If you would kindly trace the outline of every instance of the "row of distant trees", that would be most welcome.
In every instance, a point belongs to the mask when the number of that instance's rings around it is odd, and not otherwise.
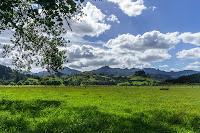
[[[19,77],[12,80],[2,80],[1,79],[0,84],[5,85],[52,85],[57,86],[61,85],[72,86],[77,86],[96,85],[110,85],[129,86],[134,86],[151,85],[155,85],[158,83],[154,80],[148,80],[147,76],[144,71],[139,71],[135,73],[136,78],[137,77],[144,77],[142,78],[136,79],[132,79],[132,77],[118,77],[108,76],[100,74],[84,73],[77,75],[76,75],[65,77],[52,76],[46,77],[38,77],[29,75],[28,77],[23,77],[16,76],[14,77]]]
[[[45,77],[47,78],[38,79],[32,78],[28,78],[25,80],[21,80],[17,82],[11,81],[2,81],[4,80],[0,81],[1,86],[2,85],[43,85],[58,86],[62,85],[69,86],[74,86],[91,85],[115,85],[117,84],[113,81],[84,81],[73,79],[75,80],[71,80],[55,77]]]
[[[61,78],[51,77],[48,77],[39,79],[35,78],[28,78],[24,80],[21,80],[17,82],[11,81],[10,83],[9,81],[2,83],[1,81],[1,84],[8,85],[53,85],[58,86],[63,84],[63,80]]]

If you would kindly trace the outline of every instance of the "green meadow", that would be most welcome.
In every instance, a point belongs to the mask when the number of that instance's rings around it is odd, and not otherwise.
[[[0,132],[7,133],[62,133],[80,133],[111,132],[118,133],[127,132],[146,133],[163,132],[167,133],[176,132],[185,133],[200,132],[200,86],[170,86],[168,90],[159,90],[164,87],[121,87],[117,86],[101,87],[44,87],[25,86],[17,87],[6,87],[2,86],[0,89]]]

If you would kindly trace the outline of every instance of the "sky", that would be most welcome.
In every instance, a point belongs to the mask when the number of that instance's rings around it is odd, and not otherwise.
[[[115,68],[145,68],[149,67],[167,71],[194,70],[200,71],[200,19],[199,14],[200,10],[199,6],[200,2],[199,0],[104,0],[100,1],[85,1],[83,11],[86,15],[82,16],[80,20],[72,20],[71,23],[72,31],[63,36],[72,42],[65,48],[67,51],[66,55],[69,62],[63,65],[71,68],[83,71],[91,70],[99,68],[103,66],[109,66]],[[11,60],[3,58],[0,58],[0,64],[11,66]],[[6,40],[9,33],[5,33],[0,36],[0,41],[6,43]],[[38,71],[42,69],[34,67],[32,71]]]

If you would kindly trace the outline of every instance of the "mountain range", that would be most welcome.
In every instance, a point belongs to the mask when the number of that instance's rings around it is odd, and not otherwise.
[[[95,70],[89,71],[87,71],[91,73],[98,74],[111,75],[116,77],[123,76],[130,76],[135,74],[135,72],[139,71],[143,71],[151,77],[156,79],[163,80],[170,79],[174,79],[178,78],[182,76],[186,76],[194,74],[200,73],[199,71],[189,70],[177,71],[179,72],[172,71],[168,72],[153,68],[146,68],[142,69],[134,68],[129,69],[125,68],[126,69],[116,68],[112,68],[108,66],[105,66]],[[66,67],[63,68],[63,69],[58,72],[62,74],[62,75],[67,76],[79,74],[82,72],[80,71]],[[47,71],[43,71],[38,73],[33,73],[33,75],[43,77],[41,76],[46,76],[50,75]]]
[[[95,74],[100,74],[112,76],[117,77],[124,76],[122,77],[130,76],[134,75],[136,71],[143,71],[152,78],[160,80],[163,80],[176,79],[182,76],[186,76],[200,73],[199,71],[189,70],[185,70],[176,72],[172,71],[168,72],[153,68],[143,68],[145,69],[132,68],[130,69],[112,68],[108,66],[105,66],[98,69],[90,71],[87,71],[87,72]],[[20,74],[8,67],[1,65],[0,66],[0,79],[3,80],[7,80],[12,79],[17,76],[18,77],[23,77],[23,74]],[[63,69],[59,71],[60,75],[64,76],[68,76],[80,74],[83,72],[77,70],[66,67],[63,68]],[[38,77],[42,77],[50,75],[51,74],[46,71],[40,71],[42,72],[34,73],[29,73],[29,75],[38,76]]]
[[[68,68],[69,67],[64,67],[63,69],[58,72],[62,75],[63,75],[67,76],[72,75],[80,74],[81,72],[77,70]],[[52,75],[47,71],[42,71],[37,73],[32,73],[32,75],[39,76],[40,77]]]

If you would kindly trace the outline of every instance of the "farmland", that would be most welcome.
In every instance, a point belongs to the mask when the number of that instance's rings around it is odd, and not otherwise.
[[[200,132],[200,86],[174,86],[166,87],[170,90],[159,90],[164,87],[157,86],[155,87],[121,87],[117,86],[101,87],[96,86],[86,87],[58,87],[26,86],[15,87],[1,86],[0,89],[0,132],[25,132],[23,133],[30,132],[49,132],[47,133],[56,132],[60,133],[71,132],[75,133],[78,132],[120,132],[180,132],[182,133],[187,132]]]

